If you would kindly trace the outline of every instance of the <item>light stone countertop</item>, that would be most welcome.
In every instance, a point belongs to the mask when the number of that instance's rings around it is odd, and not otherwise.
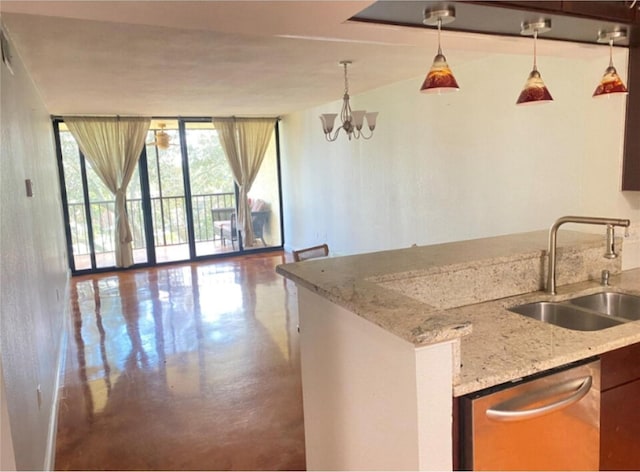
[[[561,301],[579,296],[608,290],[640,295],[640,269],[632,269],[610,278],[610,287],[603,287],[597,282],[584,282],[558,287],[558,294],[553,296],[541,291],[447,310],[446,314],[452,321],[463,320],[472,322],[473,332],[461,340],[461,364],[460,375],[453,389],[454,396],[460,396],[517,379],[632,344],[640,342],[640,321],[634,321],[598,331],[580,331],[565,329],[511,312],[507,308],[526,303],[543,300]]]
[[[360,316],[418,347],[445,341],[460,340],[460,369],[454,380],[453,394],[459,396],[592,356],[640,341],[640,320],[599,331],[585,332],[569,330],[537,321],[509,311],[508,307],[539,300],[562,300],[603,290],[595,281],[579,282],[563,285],[559,278],[558,295],[553,297],[539,290],[543,280],[534,280],[535,288],[519,294],[482,302],[482,284],[510,286],[512,290],[522,290],[522,272],[512,271],[513,265],[535,260],[539,266],[545,251],[548,232],[538,231],[520,234],[340,257],[333,257],[279,265],[276,270],[281,275]],[[409,285],[412,280],[431,286],[448,273],[464,274],[464,282],[472,287],[471,293],[459,298],[467,301],[476,295],[479,303],[448,307],[441,302],[450,281],[444,277],[444,285],[438,287],[439,299],[430,304],[422,297],[409,296],[401,290],[389,288],[390,284]],[[604,248],[602,235],[560,230],[558,234],[558,253],[566,252],[569,265],[572,248],[600,251]],[[640,295],[640,268],[619,273],[619,258],[616,266],[603,261],[601,266],[612,270],[610,289]],[[449,298],[458,296],[459,287],[452,287]],[[558,261],[558,270],[562,269],[562,261]]]

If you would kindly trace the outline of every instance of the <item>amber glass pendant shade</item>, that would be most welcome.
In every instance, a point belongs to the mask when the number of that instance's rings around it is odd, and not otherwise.
[[[540,74],[537,69],[533,69],[530,74],[516,102],[517,105],[526,105],[547,103],[553,101],[553,99],[542,79]]]
[[[434,59],[433,63],[420,89],[421,92],[426,93],[443,93],[460,90],[458,84],[453,74],[446,61],[445,55],[437,54]]]
[[[626,37],[626,34],[623,35],[621,31],[607,32],[600,31],[599,34],[599,40],[604,39],[608,39],[610,52],[610,58],[609,65],[605,71],[603,76],[600,82],[597,86],[592,96],[595,98],[600,97],[609,96],[612,94],[627,94],[628,90],[619,76],[616,69],[613,64],[612,54],[613,42],[614,38]]]
[[[452,6],[441,9],[425,9],[423,23],[430,26],[437,25],[438,31],[438,50],[430,69],[427,74],[420,88],[420,92],[424,93],[439,94],[448,92],[459,91],[459,86],[442,52],[440,35],[442,24],[454,21],[455,17],[455,10]]]
[[[617,73],[616,69],[612,66],[607,68],[600,82],[593,93],[593,97],[599,97],[617,93],[627,94],[628,90]]]

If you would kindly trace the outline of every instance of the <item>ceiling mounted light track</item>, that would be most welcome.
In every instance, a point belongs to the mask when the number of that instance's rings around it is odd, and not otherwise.
[[[618,74],[616,69],[613,64],[612,54],[613,50],[613,41],[627,38],[627,34],[625,30],[614,30],[612,31],[599,31],[597,41],[600,43],[609,43],[609,65],[606,69],[600,82],[592,95],[594,98],[608,96],[612,94],[627,94],[628,91]]]
[[[517,105],[523,105],[547,103],[554,101],[552,97],[543,81],[541,76],[537,68],[537,37],[539,33],[545,33],[551,29],[551,19],[539,19],[539,20],[521,23],[521,35],[533,35],[534,43],[534,47],[533,68],[529,75],[527,80],[516,102]]]
[[[379,112],[367,112],[364,110],[351,111],[347,72],[347,66],[353,63],[348,60],[343,60],[338,63],[344,67],[344,86],[343,105],[340,115],[342,124],[336,129],[334,134],[331,135],[337,115],[336,113],[324,114],[320,116],[326,140],[331,142],[336,140],[340,130],[343,129],[346,133],[350,141],[353,138],[358,139],[360,138],[367,139],[371,138],[376,125],[376,119]],[[370,133],[367,137],[362,131],[365,118],[367,122]]]
[[[458,84],[442,52],[441,45],[441,26],[455,21],[455,8],[450,6],[433,9],[425,8],[423,23],[429,26],[437,26],[438,30],[438,50],[431,67],[420,89],[421,93],[439,93],[456,91],[460,90]]]

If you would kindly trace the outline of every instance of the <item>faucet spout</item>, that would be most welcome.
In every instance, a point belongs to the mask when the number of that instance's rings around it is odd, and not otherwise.
[[[572,223],[602,225],[607,225],[607,250],[605,257],[610,258],[614,258],[618,255],[615,253],[613,233],[615,226],[629,227],[630,223],[630,219],[625,219],[596,217],[564,216],[555,221],[551,227],[549,233],[548,256],[548,261],[547,282],[546,289],[549,294],[556,295],[556,260],[557,232],[560,226],[565,223]]]

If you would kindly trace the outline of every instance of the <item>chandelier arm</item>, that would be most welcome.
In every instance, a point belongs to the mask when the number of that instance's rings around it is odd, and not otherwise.
[[[349,100],[350,98],[347,92],[344,96],[343,99],[343,104],[341,112],[341,120],[343,124],[343,126],[346,121],[350,121],[351,113],[351,109]]]
[[[342,129],[342,127],[338,127],[335,131],[332,137],[331,134],[332,133],[325,133],[325,137],[327,141],[332,142],[336,140],[338,136],[340,129]]]
[[[364,131],[364,126],[362,130],[360,130],[360,136],[358,137],[361,137],[366,140],[370,139],[373,135],[373,131],[371,130],[369,130],[370,132],[368,136],[366,135]]]

